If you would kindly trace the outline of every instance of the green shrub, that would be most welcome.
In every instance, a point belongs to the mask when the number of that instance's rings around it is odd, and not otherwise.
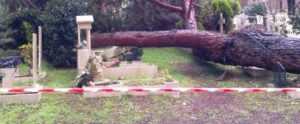
[[[220,19],[220,13],[223,13],[223,16],[225,20],[224,28],[225,32],[226,32],[230,31],[233,27],[233,23],[232,18],[240,12],[241,6],[240,8],[240,3],[236,0],[211,0],[211,3],[207,1],[204,1],[200,4],[203,4],[204,8],[200,11],[201,18],[198,19],[202,22],[203,22],[203,26],[204,26],[206,30],[212,30],[219,31],[220,27],[219,21]]]
[[[224,28],[226,32],[230,31],[232,29],[233,25],[233,23],[232,18],[240,12],[240,3],[236,0],[212,0],[211,2],[213,9],[214,15],[215,17],[208,21],[212,24],[210,25],[218,25],[216,30],[220,29],[219,28],[220,13],[223,13],[223,17],[225,18],[226,22]]]
[[[24,44],[25,44],[31,41],[32,35],[32,33],[36,31],[35,29],[40,25],[41,25],[41,21],[39,19],[40,12],[28,9],[24,9],[16,12],[9,15],[10,17],[6,20],[7,26],[8,27],[12,30],[11,36],[14,40],[15,41],[11,43],[11,47],[13,48],[17,48]]]
[[[23,59],[24,59],[25,63],[31,66],[32,64],[32,46],[29,42],[28,44],[25,44],[19,47],[20,52]]]
[[[246,15],[250,16],[254,16],[258,15],[265,16],[267,13],[267,8],[264,4],[260,3],[253,3],[255,4],[251,4],[245,7],[244,11]],[[252,22],[256,21],[256,19],[254,18],[249,18],[249,21]]]
[[[44,48],[44,54],[46,58],[53,66],[58,67],[75,67],[76,63],[76,53],[75,46],[77,42],[77,35],[76,30],[77,32],[76,17],[78,15],[83,15],[88,14],[89,8],[85,2],[81,0],[53,0],[48,2],[43,15],[42,19],[44,23],[43,27],[44,31],[44,40],[43,44]]]
[[[267,8],[264,4],[260,3],[253,3],[255,4],[251,4],[245,7],[244,11],[246,15],[253,16],[259,15],[263,16],[267,14]]]

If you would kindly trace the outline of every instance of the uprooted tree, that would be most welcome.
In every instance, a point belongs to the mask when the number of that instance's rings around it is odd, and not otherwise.
[[[195,3],[195,0],[181,0],[181,6],[172,5],[162,0],[146,0],[163,8],[173,11],[181,13],[183,19],[185,30],[156,31],[150,32],[139,31],[125,32],[94,34],[92,36],[92,47],[115,46],[126,46],[149,47],[178,47],[193,48],[197,50],[198,56],[205,60],[224,64],[246,66],[255,66],[271,70],[280,63],[283,65],[287,72],[298,73],[300,74],[300,39],[294,39],[268,33],[261,29],[257,28],[245,28],[239,31],[234,32],[228,35],[213,32],[201,31],[197,31],[197,23],[196,19],[195,8],[201,6]]]
[[[211,61],[223,64],[245,66],[243,67],[251,66],[255,66],[271,70],[280,62],[287,72],[296,73],[300,74],[300,39],[290,38],[265,32],[264,30],[254,27],[248,27],[232,33],[228,35],[212,32],[205,31],[189,30],[154,31],[152,32],[137,31],[95,34],[92,35],[92,47],[115,46],[126,46],[149,47],[178,47],[193,48],[197,49],[200,57],[204,60]]]

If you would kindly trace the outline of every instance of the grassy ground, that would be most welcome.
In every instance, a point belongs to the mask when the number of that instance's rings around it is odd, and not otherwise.
[[[277,123],[281,124],[290,123],[300,123],[300,102],[289,98],[286,94],[274,93],[261,93],[253,94],[229,93],[225,94],[217,93],[203,93],[199,94],[182,94],[180,98],[173,98],[163,95],[134,97],[125,95],[120,97],[87,99],[84,99],[81,94],[43,94],[42,102],[37,104],[23,105],[12,105],[0,107],[0,124],[16,124],[20,123],[31,124],[37,123],[38,124],[66,123],[71,124],[84,123],[97,124],[103,123],[107,124],[114,123],[135,123],[139,124],[152,123],[176,123],[180,124],[187,123],[258,123]],[[154,48],[149,48],[144,50],[143,61],[153,64],[158,65],[160,69],[169,69],[171,75],[176,79],[180,81],[182,86],[203,86],[226,87],[233,87],[237,86],[244,87],[256,86],[254,87],[266,86],[273,87],[266,82],[270,82],[270,77],[259,79],[251,78],[243,73],[238,67],[226,66],[230,71],[230,76],[225,82],[215,82],[215,78],[221,74],[223,66],[210,63],[200,62],[183,49],[169,48],[160,49]],[[47,78],[39,83],[47,87],[75,87],[74,79],[76,76],[76,71],[71,69],[56,69],[47,64],[42,65],[47,72]]]

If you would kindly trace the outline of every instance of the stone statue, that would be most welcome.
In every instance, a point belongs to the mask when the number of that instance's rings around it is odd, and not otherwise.
[[[91,56],[86,67],[86,69],[90,74],[94,82],[101,81],[103,81],[103,73],[105,68],[106,68],[103,62],[103,59],[101,55],[101,52],[97,52],[97,53],[94,54],[96,55]]]

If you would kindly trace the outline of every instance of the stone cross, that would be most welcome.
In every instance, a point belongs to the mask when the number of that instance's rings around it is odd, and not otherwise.
[[[219,22],[220,26],[220,33],[224,33],[224,29],[225,19],[223,17],[223,13],[220,13],[220,18]]]
[[[37,34],[33,33],[32,36],[33,40],[32,41],[32,60],[33,58],[32,63],[32,68],[33,72],[32,70],[33,76],[33,83],[36,84],[37,82]]]

